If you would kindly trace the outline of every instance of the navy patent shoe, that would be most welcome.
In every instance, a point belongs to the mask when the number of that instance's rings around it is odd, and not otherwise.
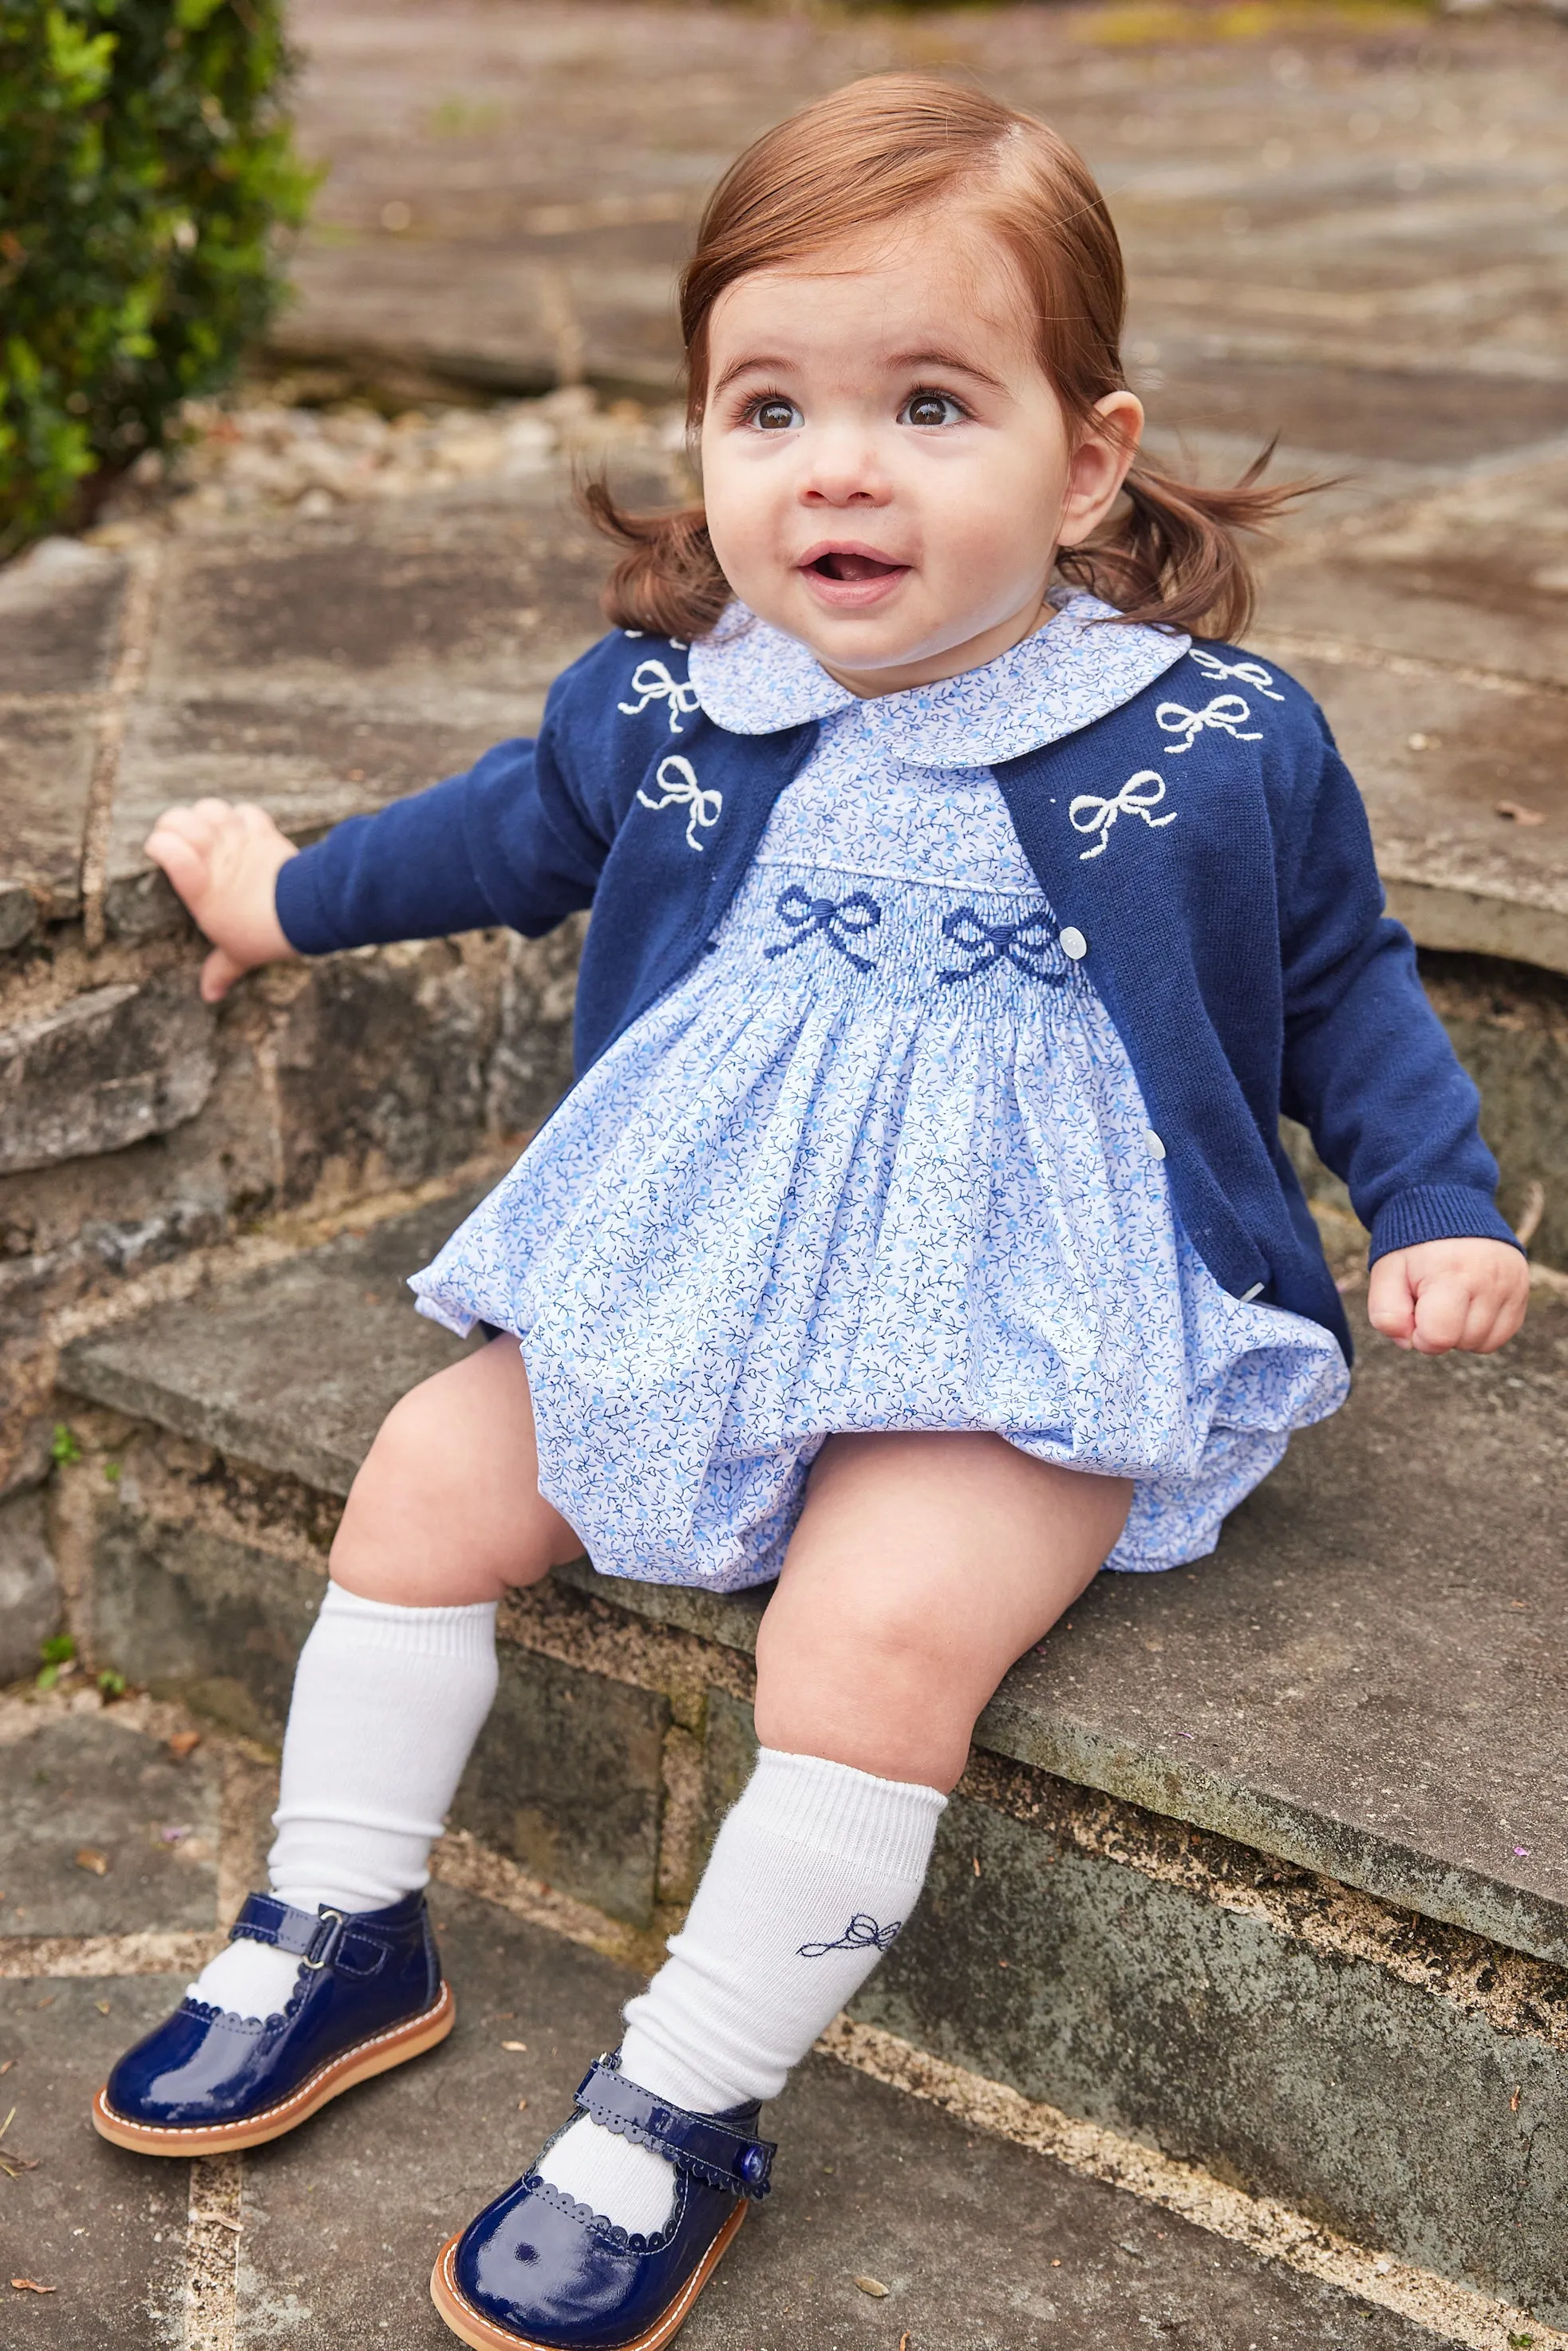
[[[576,2094],[576,2105],[606,2127],[668,2158],[676,2172],[674,2210],[664,2230],[650,2238],[621,2229],[531,2172],[491,2204],[443,2250],[431,2280],[432,2298],[447,2326],[475,2351],[656,2351],[674,2337],[745,2217],[748,2200],[767,2195],[773,2146],[754,2137],[759,2108],[755,2103],[713,2116],[691,2114],[660,2100],[622,2076],[615,2055],[598,2059]]]
[[[119,2061],[94,2102],[91,2119],[101,2136],[122,2147],[152,2154],[191,2157],[256,2146],[286,2134],[350,2086],[422,2053],[444,2038],[455,2022],[455,2003],[443,1977],[423,1894],[411,1895],[393,1906],[371,1912],[300,1911],[267,1894],[248,1896],[230,1934],[269,1944],[300,1959],[296,1987],[281,2014],[246,2020],[191,1997]]]

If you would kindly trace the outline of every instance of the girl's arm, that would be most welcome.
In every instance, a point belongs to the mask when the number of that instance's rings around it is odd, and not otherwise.
[[[1527,1262],[1495,1205],[1496,1163],[1479,1134],[1479,1099],[1420,984],[1412,941],[1402,926],[1385,918],[1364,807],[1325,729],[1320,770],[1297,798],[1294,827],[1281,861],[1281,922],[1284,960],[1286,1043],[1281,1108],[1307,1125],[1322,1157],[1347,1184],[1356,1213],[1371,1231],[1369,1311],[1375,1328],[1416,1352],[1489,1351],[1505,1343],[1521,1322],[1528,1293]]]
[[[584,824],[542,746],[521,740],[498,745],[470,771],[368,816],[348,820],[313,847],[299,852],[262,810],[213,799],[166,810],[145,844],[214,946],[202,972],[202,996],[216,1002],[244,972],[273,959],[504,925],[538,936],[591,901],[605,848]]]

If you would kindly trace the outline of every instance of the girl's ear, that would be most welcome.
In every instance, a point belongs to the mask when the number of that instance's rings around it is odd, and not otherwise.
[[[1078,546],[1092,536],[1113,507],[1137,452],[1145,420],[1142,403],[1130,391],[1119,390],[1099,400],[1083,428],[1071,458],[1059,532],[1060,546]]]

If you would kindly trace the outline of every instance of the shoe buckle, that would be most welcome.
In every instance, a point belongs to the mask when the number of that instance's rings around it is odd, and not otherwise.
[[[301,1959],[300,1967],[310,1971],[320,1971],[328,1965],[340,1940],[344,1924],[344,1914],[339,1910],[323,1907],[320,1916],[324,1924],[329,1921],[335,1922],[338,1932],[334,1933],[329,1930],[322,1945],[320,1957],[306,1955]]]

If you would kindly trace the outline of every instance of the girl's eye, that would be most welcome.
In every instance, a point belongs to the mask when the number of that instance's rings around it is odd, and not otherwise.
[[[900,414],[898,422],[919,427],[938,427],[963,420],[967,413],[953,396],[932,391],[921,391],[911,396]]]
[[[758,430],[774,433],[786,431],[804,422],[800,413],[791,402],[778,396],[769,396],[756,402],[750,412],[749,422]]]

